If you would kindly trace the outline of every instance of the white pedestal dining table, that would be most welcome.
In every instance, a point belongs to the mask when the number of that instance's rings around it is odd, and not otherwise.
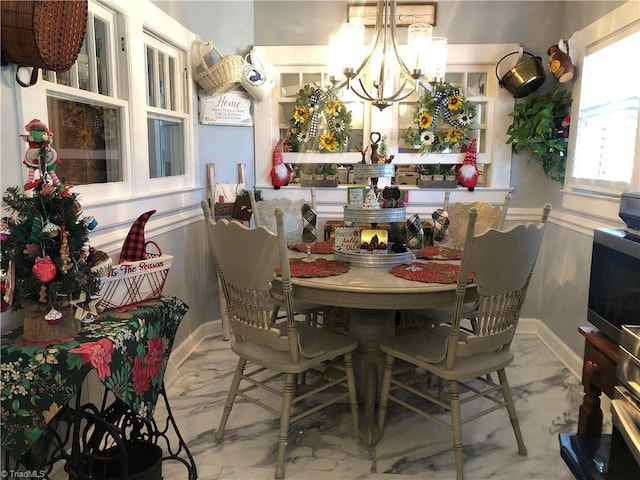
[[[396,311],[446,306],[453,304],[457,283],[427,283],[400,278],[389,272],[389,267],[368,267],[350,265],[349,270],[339,275],[322,277],[292,277],[293,295],[295,300],[323,305],[348,308],[350,313],[349,333],[358,340],[359,345],[354,357],[354,366],[359,397],[364,405],[364,410],[360,427],[360,443],[367,447],[374,446],[381,437],[374,416],[375,407],[383,371],[384,359],[379,347],[382,339],[395,335],[395,323]],[[474,301],[477,297],[475,285],[469,284],[464,302]],[[299,252],[289,251],[290,258],[299,258],[305,256]],[[331,254],[313,255],[318,258],[333,259]],[[280,288],[277,278],[273,289]]]

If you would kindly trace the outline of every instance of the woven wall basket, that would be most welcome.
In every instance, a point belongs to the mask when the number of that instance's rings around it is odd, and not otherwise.
[[[30,66],[58,72],[69,70],[76,60],[84,39],[87,21],[88,5],[87,0],[55,1],[15,1],[1,0],[0,4],[1,10],[1,47],[8,59],[19,66]]]

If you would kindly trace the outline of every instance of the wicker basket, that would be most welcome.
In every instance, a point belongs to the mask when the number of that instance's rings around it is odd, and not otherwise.
[[[58,72],[69,70],[76,60],[84,39],[87,21],[88,5],[87,0],[59,1],[13,1],[1,0],[0,4],[1,8],[1,39],[2,49],[10,61],[19,65],[30,66]]]
[[[157,253],[147,251],[145,260],[123,262],[114,266],[107,277],[102,277],[100,292],[102,308],[106,310],[118,308],[156,298],[161,296],[165,281],[172,264],[172,256],[162,254],[156,242],[148,241],[145,245],[152,245],[157,249]]]
[[[209,42],[205,42],[200,45],[200,66],[204,69],[195,75],[195,80],[206,93],[212,95],[219,95],[227,91],[240,85],[244,66],[244,60],[242,56],[235,55],[224,57],[217,48]],[[215,52],[221,59],[212,66],[206,64],[202,50],[204,48],[209,48]]]

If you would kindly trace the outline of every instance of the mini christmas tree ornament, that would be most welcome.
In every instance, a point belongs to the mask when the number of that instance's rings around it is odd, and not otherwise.
[[[456,175],[458,183],[463,186],[468,188],[469,191],[474,191],[475,187],[477,184],[479,176],[479,172],[476,159],[476,139],[474,138],[471,142],[466,153],[462,164],[455,167]]]
[[[38,257],[35,259],[35,263],[32,268],[32,271],[35,276],[40,282],[45,283],[51,282],[55,277],[57,272],[57,268],[51,258],[48,255],[44,257]]]
[[[50,325],[58,325],[62,319],[63,315],[63,314],[54,308],[52,308],[45,316],[45,321]]]

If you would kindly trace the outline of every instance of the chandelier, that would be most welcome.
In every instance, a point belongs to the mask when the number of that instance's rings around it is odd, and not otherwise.
[[[396,29],[396,1],[379,0],[376,9],[376,21],[370,49],[362,61],[361,48],[364,42],[364,25],[357,23],[346,23],[342,25],[339,35],[330,37],[328,52],[328,67],[332,82],[336,90],[347,88],[360,98],[370,102],[381,110],[396,102],[401,101],[418,92],[419,88],[431,89],[436,83],[443,81],[446,67],[446,53],[447,37],[432,37],[432,25],[425,23],[413,23],[408,26],[407,45],[403,51],[404,60],[401,55],[401,48],[398,44]]]

